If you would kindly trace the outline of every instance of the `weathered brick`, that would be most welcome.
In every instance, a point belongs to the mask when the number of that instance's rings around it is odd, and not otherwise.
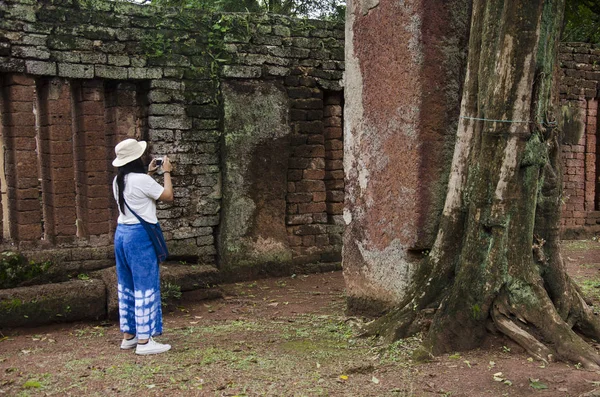
[[[311,203],[299,204],[298,207],[298,213],[300,214],[313,213],[325,212],[327,208],[326,203],[324,202],[320,202],[318,203]]]
[[[323,170],[317,170],[310,169],[302,171],[302,179],[322,180],[325,176],[325,171]]]
[[[325,148],[321,145],[302,145],[304,146],[299,146],[294,149],[294,155],[298,157],[306,157],[304,158],[313,157],[318,157],[316,158],[324,157],[325,153]]]
[[[328,170],[343,170],[343,161],[339,160],[326,160],[325,163],[325,169]]]
[[[340,203],[327,203],[327,213],[332,214],[343,214],[344,204],[343,202],[338,202]]]
[[[225,65],[222,72],[224,77],[235,78],[257,78],[261,76],[262,72],[262,68],[257,66],[247,66]]]
[[[21,241],[31,241],[38,240],[42,237],[42,232],[40,224],[30,224],[24,225],[18,224],[20,225],[16,225],[16,231],[17,235],[16,238]]]
[[[310,145],[314,145],[316,144],[320,145],[324,145],[325,141],[324,136],[321,134],[314,134],[306,136],[306,143]]]
[[[319,202],[324,202],[326,199],[326,192],[314,192],[312,196],[312,201],[316,203]]]
[[[305,192],[314,192],[325,191],[325,184],[323,181],[309,180],[301,180],[303,181],[296,182],[296,192],[300,193]]]
[[[304,203],[311,202],[313,197],[311,193],[307,192],[302,192],[304,193],[289,193],[287,196],[287,202],[290,203]]]
[[[309,99],[300,99],[292,100],[291,102],[292,108],[297,109],[319,109],[323,107],[323,101],[320,99],[315,98],[311,98]]]
[[[103,78],[117,80],[124,80],[128,78],[128,68],[115,66],[95,65],[95,76],[99,78]]]
[[[313,220],[311,214],[303,214],[301,215],[288,215],[286,218],[286,224],[289,225],[298,225],[311,224]],[[301,244],[297,244],[295,245],[299,245]]]
[[[163,69],[156,67],[132,67],[128,69],[128,79],[160,79],[163,75]],[[151,92],[155,92],[154,90]]]
[[[343,158],[343,150],[334,150],[330,151],[327,151],[325,157],[326,159],[337,160],[342,160]]]
[[[297,127],[297,131],[301,133],[312,134],[322,134],[323,132],[323,122],[319,120],[320,121],[312,121],[302,122],[298,123]]]
[[[344,202],[344,192],[342,191],[328,191],[327,194],[327,201],[332,202]]]
[[[327,127],[325,128],[324,129],[324,135],[326,140],[337,139],[342,138],[343,134],[343,129],[340,127]]]
[[[25,61],[27,73],[34,75],[49,75],[54,76],[57,72],[57,67],[56,63],[52,62],[47,62],[31,60]]]
[[[301,236],[312,235],[321,234],[325,234],[327,230],[326,229],[325,225],[302,225],[297,228],[293,233],[296,235]]]
[[[72,78],[89,79],[94,78],[94,66],[92,65],[71,64],[63,63],[58,63],[58,75],[62,77]]]

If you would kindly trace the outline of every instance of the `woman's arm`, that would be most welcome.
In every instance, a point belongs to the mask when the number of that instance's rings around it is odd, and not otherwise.
[[[174,200],[173,193],[173,189],[172,185],[171,176],[172,166],[167,156],[163,156],[163,163],[162,167],[164,172],[163,177],[164,175],[164,189],[162,194],[160,195],[159,200],[166,202],[171,202]]]

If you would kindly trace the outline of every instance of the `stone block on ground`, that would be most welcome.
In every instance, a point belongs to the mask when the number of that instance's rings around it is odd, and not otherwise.
[[[87,280],[77,280],[60,283],[40,285],[0,290],[0,328],[8,327],[31,326],[61,322],[68,322],[84,320],[94,320],[104,318],[106,314],[106,290],[101,280],[91,279]]]
[[[206,265],[186,265],[175,263],[166,262],[160,266],[161,283],[168,283],[180,286],[182,292],[191,291],[202,289],[211,291],[204,299],[213,299],[221,296],[219,290],[212,287],[216,284],[220,282],[220,276],[218,270],[212,266]],[[107,314],[108,318],[113,320],[118,318],[118,304],[117,279],[115,267],[111,267],[97,272],[97,276],[102,279],[106,287],[106,300]],[[193,296],[200,296],[200,294],[196,294]]]

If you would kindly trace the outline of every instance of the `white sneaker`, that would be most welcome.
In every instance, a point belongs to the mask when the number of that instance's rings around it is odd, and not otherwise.
[[[136,351],[135,353],[139,355],[144,355],[159,354],[167,351],[171,349],[171,345],[167,344],[163,344],[156,342],[150,337],[146,344],[137,344]]]
[[[133,338],[129,340],[125,339],[122,340],[120,348],[124,350],[132,349],[136,347],[138,342],[138,338],[137,337],[133,337]]]

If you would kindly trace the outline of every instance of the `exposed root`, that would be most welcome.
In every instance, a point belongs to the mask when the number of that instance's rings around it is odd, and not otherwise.
[[[495,304],[491,312],[494,324],[498,330],[521,346],[532,356],[537,359],[546,363],[553,361],[553,352],[529,333],[524,330],[503,314]]]
[[[514,294],[509,291],[503,291],[496,301],[492,313],[495,323],[499,330],[512,339],[533,355],[539,358],[551,356],[553,350],[559,359],[581,364],[587,369],[600,370],[600,357],[594,348],[584,341],[580,336],[576,334],[568,323],[560,317],[545,290],[532,282],[528,293],[534,296],[538,303],[533,306],[521,300],[522,294]],[[543,343],[510,320],[508,316],[518,318],[529,326],[534,328],[541,336]],[[577,312],[584,313],[588,308],[583,299],[579,299],[573,309]],[[581,316],[577,320],[584,320]],[[586,321],[591,320],[586,317]]]
[[[379,336],[389,342],[392,342],[398,339],[407,337],[415,333],[413,327],[413,325],[417,316],[417,312],[413,310],[408,305],[401,308],[399,307],[395,308],[380,318],[365,326],[364,331],[360,336]]]
[[[572,316],[575,321],[575,326],[585,335],[598,341],[600,341],[600,320],[598,316],[594,314],[592,307],[585,300],[582,293],[579,288],[578,288],[572,290],[573,298],[573,303]],[[571,281],[572,286],[576,286],[576,284]]]

